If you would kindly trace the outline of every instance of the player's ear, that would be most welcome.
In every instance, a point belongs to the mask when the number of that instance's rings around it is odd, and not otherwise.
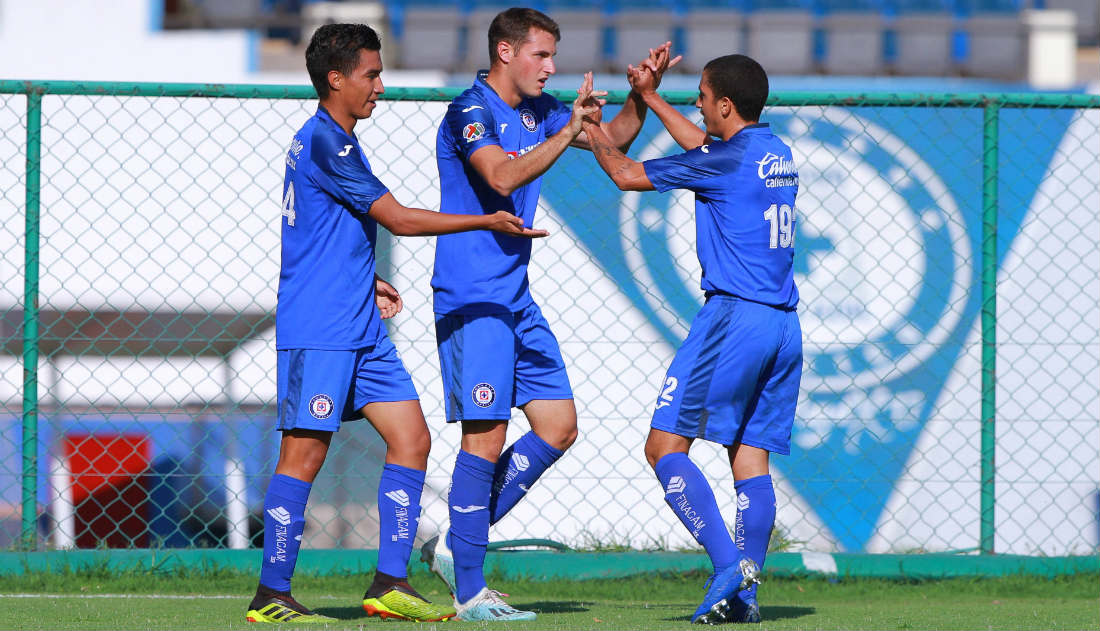
[[[504,63],[509,63],[512,59],[514,51],[513,52],[511,44],[505,41],[501,41],[497,43],[497,55],[499,60]]]
[[[331,91],[338,91],[342,88],[344,77],[338,70],[330,70],[327,74],[327,80]]]
[[[719,106],[720,112],[723,117],[728,117],[734,111],[734,107],[732,101],[727,97],[722,97],[719,102]]]

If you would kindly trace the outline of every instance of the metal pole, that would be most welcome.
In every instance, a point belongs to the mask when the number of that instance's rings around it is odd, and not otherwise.
[[[25,230],[25,269],[23,343],[23,370],[22,459],[22,548],[33,551],[37,546],[37,495],[38,405],[38,330],[39,252],[41,137],[41,115],[42,91],[34,90],[27,93],[26,203]]]
[[[996,325],[996,287],[998,207],[998,129],[1000,103],[988,100],[984,107],[983,126],[982,251],[981,294],[981,391],[980,550],[982,554],[994,554],[995,512],[995,461]]]

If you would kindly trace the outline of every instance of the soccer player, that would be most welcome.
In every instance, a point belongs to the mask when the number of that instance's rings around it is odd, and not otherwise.
[[[333,433],[346,421],[365,417],[388,445],[378,491],[380,534],[378,569],[362,603],[368,614],[414,620],[444,620],[454,615],[452,608],[433,605],[407,583],[407,566],[418,524],[430,437],[414,386],[381,322],[403,308],[398,291],[376,275],[374,253],[378,223],[397,235],[431,235],[481,229],[494,230],[503,241],[543,236],[547,233],[523,227],[521,219],[507,212],[471,215],[444,214],[401,206],[375,176],[353,132],[356,121],[370,117],[383,88],[380,43],[375,32],[366,25],[332,24],[317,29],[306,51],[306,67],[320,99],[319,109],[294,136],[287,154],[282,209],[282,256],[276,322],[278,365],[278,428],[282,433],[279,459],[264,501],[264,551],[259,586],[245,616],[250,622],[333,622],[301,605],[291,596],[291,580],[303,534],[305,508],[311,485],[324,462]]]
[[[486,585],[483,568],[490,525],[500,520],[577,438],[577,416],[570,385],[558,343],[529,291],[527,272],[531,243],[472,233],[439,238],[432,281],[437,337],[448,422],[462,422],[461,448],[456,459],[449,498],[450,527],[422,547],[423,558],[453,592],[459,620],[534,620],[535,613],[514,609]],[[490,69],[479,73],[473,85],[450,104],[436,138],[443,211],[479,213],[505,207],[530,226],[537,207],[542,175],[570,145],[588,148],[581,128],[583,117],[598,114],[604,93],[593,90],[591,73],[586,74],[572,108],[542,91],[555,69],[553,61],[560,35],[558,25],[541,11],[514,7],[495,16],[488,30]],[[620,113],[603,128],[616,145],[626,149],[639,132],[646,109],[638,94],[631,94]],[[512,407],[523,410],[532,429],[502,453]],[[656,79],[677,60],[669,60],[669,42],[649,53]]]
[[[760,622],[755,586],[775,519],[775,496],[769,469],[769,453],[788,454],[802,365],[801,331],[797,313],[798,293],[793,280],[794,210],[798,179],[790,148],[758,120],[768,95],[767,74],[756,61],[740,54],[710,60],[702,72],[696,106],[701,112],[705,130],[701,130],[659,96],[649,80],[641,95],[685,153],[638,163],[626,157],[595,123],[584,123],[597,162],[621,190],[662,192],[679,188],[694,191],[698,255],[703,271],[700,285],[707,299],[667,372],[656,405],[644,453],[662,485],[666,502],[707,552],[715,568],[708,589],[692,620],[699,623]],[[722,520],[711,486],[687,454],[696,437],[727,446],[739,506],[736,545]],[[631,70],[632,81],[645,81],[650,69],[644,66]]]

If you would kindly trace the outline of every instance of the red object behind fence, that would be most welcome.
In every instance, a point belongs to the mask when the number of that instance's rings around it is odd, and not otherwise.
[[[135,547],[146,547],[148,543],[147,517],[149,497],[145,475],[151,463],[152,443],[147,435],[135,433],[72,433],[65,436],[63,449],[72,475],[72,493],[75,510],[75,524],[76,544],[78,548],[93,548],[105,545],[112,548]]]

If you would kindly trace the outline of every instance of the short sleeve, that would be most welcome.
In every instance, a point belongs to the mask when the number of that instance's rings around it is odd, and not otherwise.
[[[698,148],[676,155],[643,161],[643,167],[649,180],[657,191],[663,192],[678,188],[701,192],[709,190],[712,180],[724,173],[721,168],[723,159],[711,153],[706,144]]]
[[[456,151],[465,161],[477,150],[484,146],[491,145],[500,145],[500,139],[495,130],[493,116],[486,106],[468,101],[455,101],[448,108],[444,121],[448,128]]]
[[[315,180],[320,188],[347,206],[361,213],[367,213],[374,202],[388,192],[387,188],[371,171],[357,143],[347,144],[348,138],[339,138],[332,134],[320,132],[315,134],[312,141],[311,156],[315,171]]]

